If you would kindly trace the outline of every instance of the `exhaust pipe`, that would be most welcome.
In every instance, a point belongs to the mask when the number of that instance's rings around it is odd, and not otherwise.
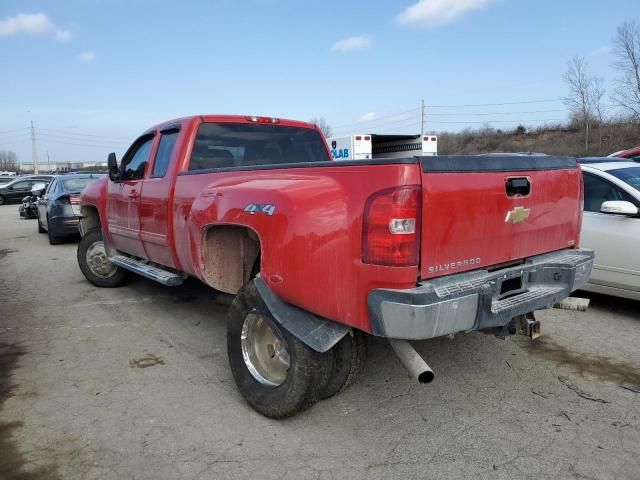
[[[432,370],[429,366],[408,341],[395,339],[389,339],[389,342],[400,360],[412,378],[413,378],[422,384],[430,383],[434,378],[434,374]]]

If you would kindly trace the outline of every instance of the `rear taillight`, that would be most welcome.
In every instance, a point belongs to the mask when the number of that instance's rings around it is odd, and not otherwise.
[[[362,262],[369,264],[401,267],[406,266],[417,266],[419,259],[420,226],[421,212],[421,187],[414,185],[392,188],[375,193],[366,201],[363,224],[363,243]]]
[[[73,196],[73,195],[69,197],[70,203],[73,205],[79,205],[80,203],[80,196]]]

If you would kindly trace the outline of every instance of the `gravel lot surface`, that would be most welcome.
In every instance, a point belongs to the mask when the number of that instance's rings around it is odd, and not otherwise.
[[[289,420],[275,421],[261,417],[247,406],[236,389],[227,364],[225,344],[225,307],[215,301],[215,293],[193,280],[173,290],[138,277],[120,289],[99,289],[86,282],[76,265],[76,241],[49,247],[46,236],[36,233],[36,220],[19,220],[16,205],[0,206],[0,479],[269,479],[554,478],[605,479],[640,478],[640,303],[593,295],[587,313],[558,310],[540,311],[543,337],[534,343],[523,337],[500,340],[477,332],[415,344],[436,373],[434,382],[424,387],[409,379],[387,342],[372,338],[364,376],[346,391]]]

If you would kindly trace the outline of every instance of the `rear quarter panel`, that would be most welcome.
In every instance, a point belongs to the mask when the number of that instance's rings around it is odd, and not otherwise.
[[[363,264],[361,260],[363,209],[367,199],[374,192],[398,185],[420,184],[420,170],[418,164],[379,165],[312,167],[292,169],[260,170],[181,175],[177,177],[174,201],[174,235],[179,261],[186,271],[202,280],[203,234],[210,225],[239,225],[251,228],[261,241],[261,276],[274,292],[286,301],[324,317],[342,322],[360,329],[370,331],[366,297],[372,288],[409,288],[415,286],[418,274],[418,267],[391,268]],[[273,215],[251,214],[244,210],[250,204],[270,204],[276,206]]]

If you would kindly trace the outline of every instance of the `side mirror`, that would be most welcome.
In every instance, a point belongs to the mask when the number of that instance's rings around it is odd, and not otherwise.
[[[113,152],[108,154],[108,171],[109,177],[111,181],[118,181],[120,178],[120,174],[119,169],[116,158],[116,154]]]
[[[638,208],[630,202],[626,201],[604,201],[601,206],[600,212],[610,214],[616,214],[621,215],[634,216],[638,214]]]
[[[44,191],[46,187],[46,183],[39,182],[34,184],[33,185],[31,189],[31,195],[34,196],[41,196]]]

